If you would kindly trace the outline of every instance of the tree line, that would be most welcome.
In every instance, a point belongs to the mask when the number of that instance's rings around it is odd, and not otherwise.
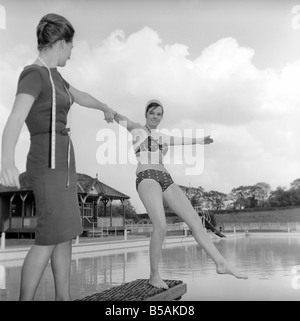
[[[261,182],[254,185],[241,186],[232,189],[230,193],[226,194],[215,190],[207,191],[202,187],[200,186],[196,188],[194,187],[179,186],[194,207],[198,207],[204,210],[220,211],[221,210],[239,210],[260,208],[300,206],[300,177],[291,182],[289,188],[278,187],[273,191],[268,183]],[[136,212],[134,207],[129,200],[125,200],[124,203],[126,209],[125,214],[127,220],[139,221],[140,217]],[[112,204],[112,216],[123,216],[123,206],[119,202]],[[100,216],[104,216],[104,207],[99,205],[98,212]],[[164,203],[165,212],[170,213],[171,212],[167,205]]]
[[[289,188],[278,187],[273,191],[268,183],[260,182],[254,185],[240,186],[236,188],[233,188],[229,194],[222,193],[214,190],[206,191],[201,186],[197,188],[181,186],[180,187],[183,191],[194,207],[198,206],[203,209],[214,210],[227,210],[232,209],[237,210],[250,208],[279,207],[300,206],[300,177],[291,182]],[[165,210],[168,210],[167,206]]]

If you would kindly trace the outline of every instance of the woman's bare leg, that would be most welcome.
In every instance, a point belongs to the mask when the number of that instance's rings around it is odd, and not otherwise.
[[[72,240],[63,243],[57,244],[52,254],[51,259],[51,265],[53,273],[54,278],[55,290],[55,301],[71,301],[70,290],[71,259],[72,251]]]
[[[194,237],[197,242],[215,262],[216,266],[217,273],[222,274],[230,274],[238,278],[242,278],[246,279],[247,276],[239,272],[227,262],[225,258],[221,254],[215,246],[211,239],[207,234],[203,227],[200,219],[198,213],[194,209],[187,198],[177,184],[172,184],[163,194],[164,199],[172,210],[175,213],[185,221],[191,229]]]
[[[33,301],[38,286],[41,278],[49,261],[51,255],[54,249],[54,246],[45,246],[33,245],[29,251],[25,259],[22,267],[21,276],[20,296],[19,299],[21,301]]]
[[[139,196],[145,207],[148,214],[153,225],[153,230],[150,241],[150,276],[149,283],[154,286],[158,288],[163,288],[167,289],[168,285],[161,279],[158,268],[159,263],[161,256],[162,247],[164,239],[166,234],[167,228],[165,214],[163,204],[162,195],[162,191],[160,185],[152,179],[144,179],[139,185],[138,190]]]

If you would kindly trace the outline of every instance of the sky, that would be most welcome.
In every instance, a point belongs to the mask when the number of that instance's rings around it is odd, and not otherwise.
[[[181,147],[170,148],[170,154],[166,167],[177,184],[219,191],[227,194],[236,187],[264,182],[269,184],[273,190],[279,187],[289,188],[292,181],[300,177],[299,121],[300,111],[300,1],[278,0],[255,1],[245,0],[126,0],[68,1],[0,0],[0,131],[1,135],[14,101],[18,77],[24,66],[32,63],[38,55],[35,32],[37,24],[43,15],[51,12],[63,15],[72,23],[76,32],[71,59],[64,68],[59,68],[59,72],[75,88],[87,92],[130,119],[144,124],[144,108],[147,101],[154,98],[162,101],[166,113],[159,128],[187,135],[211,135],[215,143],[205,146]],[[133,156],[130,137],[115,124],[107,124],[103,119],[103,113],[76,105],[72,106],[68,121],[75,150],[77,172],[89,175],[129,196],[138,213],[146,212],[135,189],[136,162]],[[16,164],[20,172],[24,172],[30,141],[28,130],[24,124],[16,149]]]

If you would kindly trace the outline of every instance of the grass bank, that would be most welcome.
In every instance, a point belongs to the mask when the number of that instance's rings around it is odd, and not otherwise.
[[[256,223],[254,222],[260,223],[269,222],[267,223],[278,222],[300,222],[300,207],[297,208],[281,209],[262,211],[246,211],[227,213],[218,214],[214,214],[215,219],[218,225],[224,223],[251,223],[249,222]]]

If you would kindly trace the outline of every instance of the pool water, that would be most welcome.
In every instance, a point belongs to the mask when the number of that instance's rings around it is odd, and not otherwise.
[[[218,275],[215,271],[215,264],[195,242],[179,245],[164,245],[160,268],[162,278],[180,280],[187,284],[187,291],[180,300],[185,301],[274,301],[281,300],[296,301],[300,300],[300,236],[267,236],[251,235],[249,236],[216,240],[215,244],[219,251],[242,272],[247,274],[249,278],[245,280],[240,280],[228,275]],[[111,287],[135,280],[148,278],[149,272],[148,246],[129,250],[105,251],[73,255],[71,271],[71,293],[73,299],[82,298],[93,293],[100,292]],[[6,267],[5,289],[0,289],[0,301],[9,301],[18,300],[21,266]],[[49,265],[46,270],[36,294],[36,300],[54,300],[53,276]]]

